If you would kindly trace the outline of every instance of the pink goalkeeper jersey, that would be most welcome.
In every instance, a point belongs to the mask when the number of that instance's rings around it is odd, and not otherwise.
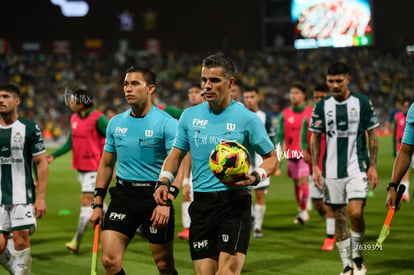
[[[288,159],[297,159],[298,154],[301,150],[301,131],[305,115],[309,121],[312,113],[312,109],[310,106],[306,106],[301,112],[294,112],[292,108],[293,107],[289,107],[283,111],[283,127],[285,146],[285,150]]]
[[[97,129],[97,120],[103,114],[95,109],[86,118],[82,119],[78,114],[74,113],[71,118],[71,126],[72,136],[71,136],[73,152],[73,160],[72,165],[74,169],[85,171],[97,171],[102,154],[105,141],[105,137],[100,135]]]
[[[396,147],[396,151],[397,153],[400,149],[402,142],[403,135],[406,122],[406,115],[402,112],[398,112],[395,116],[396,125],[395,130]]]

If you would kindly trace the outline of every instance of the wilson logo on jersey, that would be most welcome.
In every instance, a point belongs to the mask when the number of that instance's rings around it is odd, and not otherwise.
[[[236,124],[232,123],[227,123],[226,128],[226,129],[230,131],[234,131],[236,127]]]
[[[152,137],[153,135],[153,130],[145,130],[145,137]]]

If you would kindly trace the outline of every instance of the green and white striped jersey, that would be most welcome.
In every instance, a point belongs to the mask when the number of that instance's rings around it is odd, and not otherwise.
[[[35,198],[35,188],[32,176],[32,171],[31,169],[33,156],[35,156],[46,152],[42,133],[37,124],[22,118],[20,118],[12,124],[7,126],[0,125],[0,180],[1,184],[0,193],[0,205],[9,205],[33,203]]]
[[[379,123],[372,104],[370,100],[364,95],[351,93],[350,97],[342,102],[336,101],[332,95],[325,98],[318,102],[313,111],[310,123],[309,131],[326,134],[326,151],[320,153],[323,154],[322,173],[325,178],[342,178],[351,176],[361,172],[366,172],[369,165],[368,151],[366,137],[366,131],[378,127]]]

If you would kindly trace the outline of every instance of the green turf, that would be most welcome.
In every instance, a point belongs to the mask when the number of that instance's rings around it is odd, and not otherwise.
[[[297,209],[291,180],[283,175],[272,179],[272,184],[267,197],[267,210],[264,223],[264,239],[251,239],[242,274],[339,274],[342,268],[337,250],[330,252],[320,251],[325,235],[325,224],[315,211],[311,211],[311,220],[303,226],[293,224]],[[38,222],[38,230],[32,237],[32,251],[33,263],[32,274],[89,274],[90,268],[93,234],[93,230],[89,229],[84,238],[78,255],[70,254],[63,245],[71,239],[76,228],[79,209],[80,188],[76,178],[76,172],[71,169],[70,154],[58,159],[50,165],[50,177],[47,195],[48,214]],[[369,274],[414,274],[414,239],[413,230],[414,202],[403,205],[401,210],[395,215],[391,225],[391,233],[384,242],[382,251],[366,251],[364,255]],[[385,188],[390,178],[393,161],[391,145],[391,137],[380,137],[379,164],[378,163],[379,185],[374,193],[374,197],[369,198],[365,211],[366,225],[366,244],[374,245],[381,229],[387,212],[384,204],[386,195]],[[140,237],[136,237],[128,248],[124,258],[124,269],[127,274],[157,274],[147,242]],[[188,242],[175,239],[175,261],[179,274],[194,274],[189,254]],[[180,197],[176,202],[176,231],[181,230]],[[98,262],[98,274],[104,274],[102,265]],[[61,210],[70,210],[70,215],[59,215]],[[0,274],[7,274],[4,270],[0,270]],[[282,168],[286,168],[285,162]]]

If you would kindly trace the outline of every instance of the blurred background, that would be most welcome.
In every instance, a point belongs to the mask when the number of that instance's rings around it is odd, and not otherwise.
[[[122,83],[126,68],[141,62],[151,67],[158,75],[156,104],[187,108],[187,90],[192,83],[200,83],[200,65],[202,58],[210,54],[221,52],[230,55],[238,66],[237,82],[242,85],[259,87],[262,99],[261,107],[276,119],[279,112],[289,104],[288,92],[293,83],[301,80],[310,95],[315,84],[324,81],[326,65],[336,59],[346,61],[352,69],[352,91],[367,94],[374,104],[383,129],[397,99],[408,96],[413,98],[413,68],[414,36],[410,28],[414,2],[399,0],[357,0],[337,1],[315,0],[212,0],[204,2],[188,1],[137,1],[129,0],[107,1],[85,0],[41,0],[37,1],[9,1],[2,3],[2,15],[0,19],[0,83],[13,82],[20,84],[23,94],[23,100],[20,110],[22,116],[36,121],[45,132],[45,137],[51,142],[60,142],[65,139],[69,125],[70,111],[65,102],[65,97],[73,90],[80,87],[86,88],[94,95],[97,108],[104,112],[110,109],[120,112],[128,108],[123,98]]]

